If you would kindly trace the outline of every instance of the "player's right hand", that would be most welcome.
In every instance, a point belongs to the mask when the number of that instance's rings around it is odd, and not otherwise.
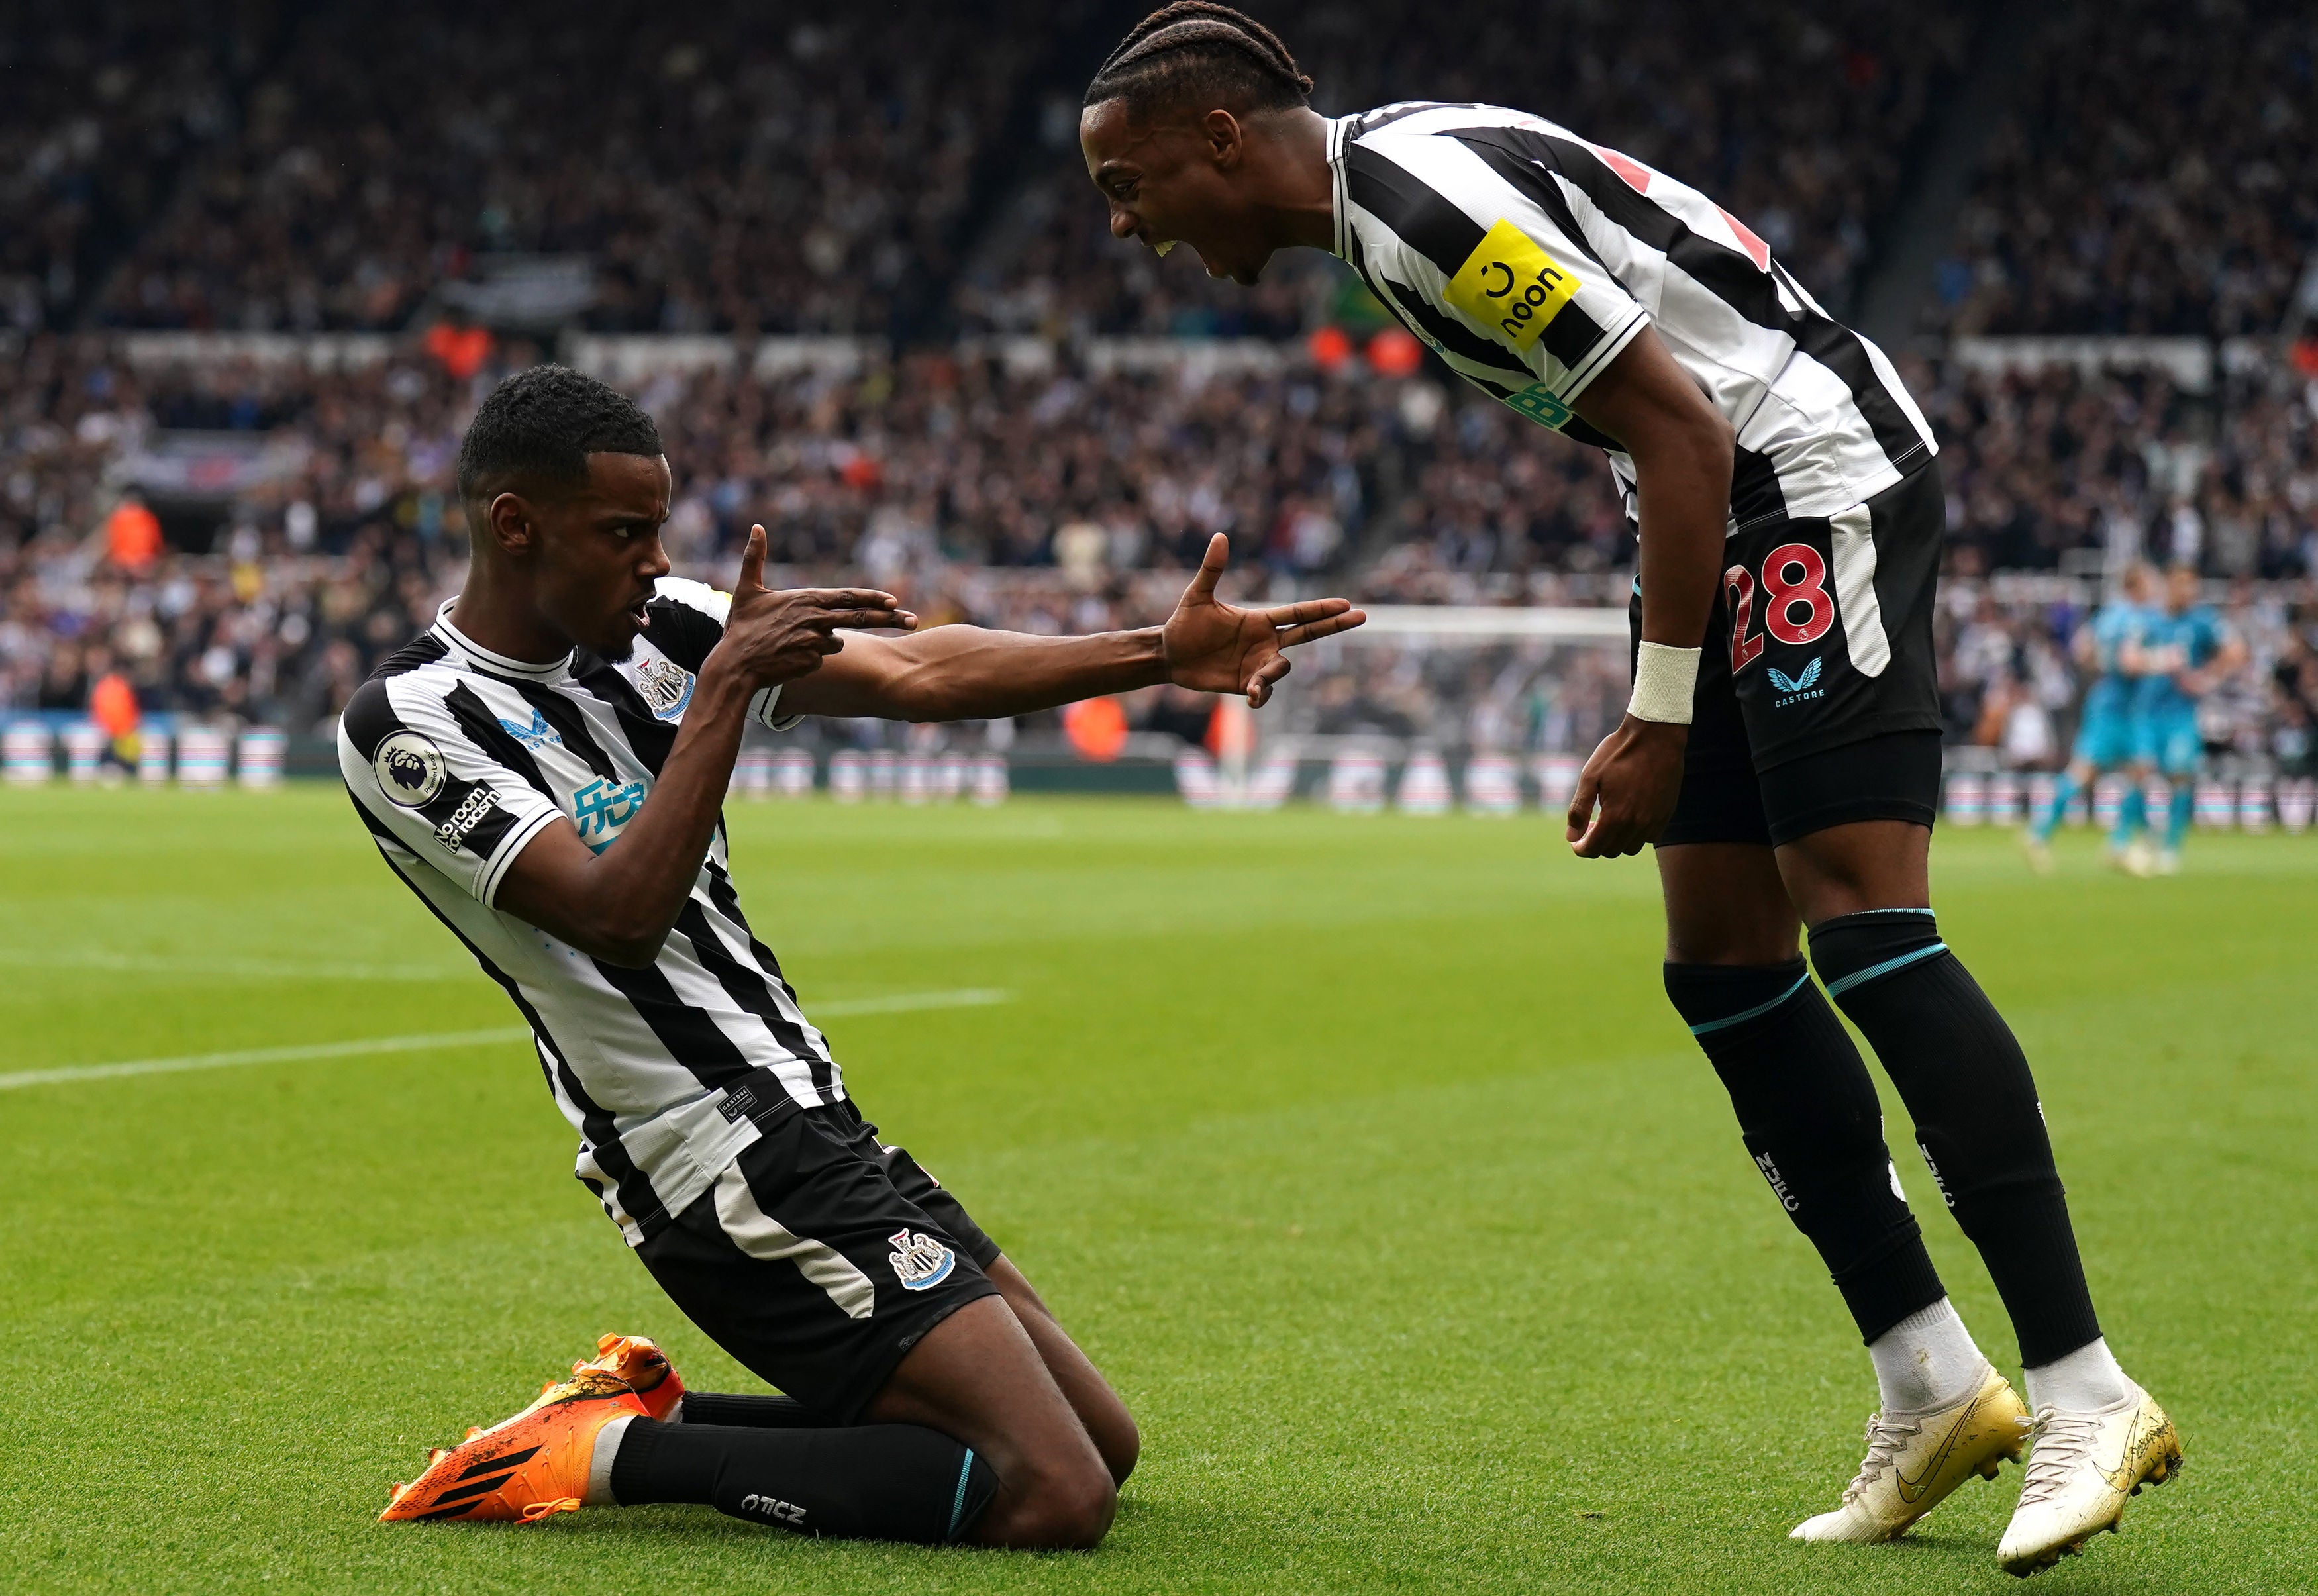
[[[761,579],[768,548],[765,528],[752,525],[733,591],[723,635],[710,659],[723,658],[725,668],[738,670],[751,690],[795,679],[817,670],[823,659],[842,650],[839,629],[916,629],[917,616],[901,607],[895,596],[877,590],[817,588],[769,591]]]
[[[1598,747],[1583,769],[1568,812],[1566,837],[1574,853],[1582,857],[1614,857],[1640,852],[1661,833],[1672,817],[1680,792],[1689,727],[1644,721],[1628,713]]]

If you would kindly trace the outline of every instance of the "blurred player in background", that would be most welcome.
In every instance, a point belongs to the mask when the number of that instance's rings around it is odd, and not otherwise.
[[[1244,612],[1214,598],[1227,551],[1220,534],[1165,626],[1081,637],[1034,637],[952,624],[921,632],[888,593],[764,587],[765,531],[753,527],[732,593],[672,578],[660,540],[673,485],[657,427],[630,398],[574,371],[542,365],[508,379],[478,408],[457,461],[472,546],[466,582],[429,630],[380,666],[339,722],[340,770],[381,855],[525,1016],[552,1096],[582,1138],[576,1170],[667,1295],[706,1335],[784,1395],[688,1393],[651,1341],[615,1336],[522,1412],[431,1457],[419,1479],[394,1489],[387,1520],[535,1520],[585,1506],[686,1502],[804,1534],[1022,1547],[1091,1547],[1103,1538],[1139,1443],[1129,1412],[1022,1277],[951,1194],[861,1116],[830,1045],[741,911],[720,815],[747,722],[785,731],[806,713],[920,721],[999,717],[1160,684],[1269,697],[1292,645],[1361,623],[1343,599]]]
[[[2053,868],[2050,841],[2071,805],[2103,775],[2125,771],[2135,759],[2135,716],[2140,686],[2134,641],[2155,614],[2156,577],[2152,567],[2137,560],[2126,568],[2117,589],[2078,631],[2071,645],[2080,665],[2095,676],[2083,698],[2080,726],[2071,758],[2044,811],[2034,817],[2023,838],[2031,865],[2042,873]],[[2125,865],[2133,839],[2145,824],[2145,799],[2141,781],[2131,782],[2108,840],[2111,861]]]
[[[2152,851],[2147,842],[2145,816],[2143,831],[2132,838],[2123,860],[2133,873],[2170,874],[2179,871],[2181,847],[2191,822],[2203,745],[2198,722],[2199,700],[2246,663],[2247,646],[2200,597],[2200,580],[2194,568],[2177,565],[2166,575],[2162,606],[2148,610],[2123,651],[2136,677],[2130,717],[2133,750],[2133,790],[2127,796],[2137,802],[2153,774],[2170,786],[2162,846]]]
[[[2167,1477],[2179,1453],[2170,1421],[2120,1369],[2099,1333],[2028,1063],[2003,1019],[1939,936],[1928,901],[1927,852],[1943,758],[1930,622],[1945,512],[1930,430],[1881,351],[1825,314],[1751,230],[1697,191],[1534,115],[1482,105],[1409,102],[1332,120],[1309,108],[1310,81],[1268,29],[1228,6],[1182,0],[1145,18],[1099,69],[1083,102],[1081,147],[1118,238],[1194,248],[1210,275],[1253,284],[1280,247],[1332,251],[1451,370],[1527,418],[1606,452],[1640,539],[1633,700],[1581,775],[1568,835],[1581,856],[1615,856],[1656,844],[1668,924],[1666,988],[1728,1089],[1750,1154],[1783,1208],[1819,1251],[1869,1347],[1882,1398],[1861,1468],[1837,1507],[1794,1528],[1798,1540],[1886,1541],[2034,1439],[2026,1482],[1998,1555],[2012,1573],[2034,1573],[2118,1521],[2128,1491]],[[1941,1192],[1988,1266],[2017,1330],[2035,1417],[1979,1350],[1947,1297],[1891,1169],[1873,1080],[1799,953],[1806,922],[1813,963],[1899,1086]]]

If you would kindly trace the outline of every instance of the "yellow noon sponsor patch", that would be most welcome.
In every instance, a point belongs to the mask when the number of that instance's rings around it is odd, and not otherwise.
[[[1580,281],[1513,223],[1501,220],[1493,226],[1451,280],[1444,295],[1449,304],[1477,320],[1517,349],[1526,350],[1577,291]]]

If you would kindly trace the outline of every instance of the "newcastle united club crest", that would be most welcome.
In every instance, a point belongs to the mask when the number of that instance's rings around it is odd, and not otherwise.
[[[889,1244],[896,1250],[889,1253],[889,1260],[904,1289],[914,1291],[926,1289],[947,1278],[954,1269],[955,1256],[951,1249],[925,1233],[914,1233],[905,1229],[888,1237]]]
[[[663,658],[645,658],[637,664],[638,688],[655,717],[667,722],[679,719],[692,696],[696,680],[694,675]]]

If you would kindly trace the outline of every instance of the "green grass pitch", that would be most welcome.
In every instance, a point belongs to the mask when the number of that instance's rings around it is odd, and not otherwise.
[[[775,804],[733,810],[738,880],[809,1004],[998,988],[1008,1002],[828,1021],[865,1109],[948,1181],[1036,1281],[1138,1412],[1147,1441],[1110,1543],[1091,1558],[805,1542],[687,1508],[583,1511],[537,1528],[378,1526],[371,1519],[427,1447],[505,1415],[608,1329],[660,1336],[697,1387],[753,1386],[667,1305],[569,1172],[571,1141],[517,1041],[0,1089],[0,1364],[13,1387],[0,1456],[0,1590],[132,1592],[254,1588],[360,1592],[1939,1592],[2013,1589],[1992,1554],[2020,1476],[1970,1485],[1900,1546],[1796,1548],[1783,1537],[1850,1477],[1874,1388],[1838,1300],[1744,1156],[1718,1085],[1662,1000],[1650,865],[1577,863],[1543,821],[1190,813],[1169,804],[1086,799],[940,811]],[[1943,929],[2019,1028],[2035,1066],[2111,1343],[2178,1418],[2190,1467],[2038,1590],[2162,1592],[2307,1589],[2318,1362],[2318,1113],[2312,1032],[2318,838],[2195,838],[2177,880],[2115,878],[2080,836],[2049,880],[2028,874],[2007,834],[1955,832],[1934,852]],[[380,864],[335,786],[267,794],[0,792],[0,1072],[506,1027],[507,1007]],[[1993,1294],[1910,1152],[1899,1166],[1964,1316],[2005,1367],[2015,1354]]]

